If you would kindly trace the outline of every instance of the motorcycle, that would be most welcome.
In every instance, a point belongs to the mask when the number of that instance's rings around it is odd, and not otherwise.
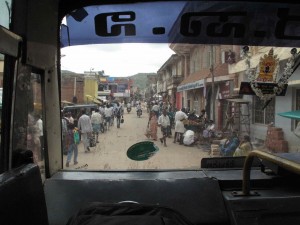
[[[131,111],[131,107],[127,107],[127,112],[130,113]]]
[[[139,118],[142,114],[142,111],[143,110],[139,109],[137,111],[137,115]]]

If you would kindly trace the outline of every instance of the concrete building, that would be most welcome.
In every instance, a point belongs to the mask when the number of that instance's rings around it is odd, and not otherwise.
[[[177,93],[177,87],[183,79],[183,66],[184,62],[183,61],[183,57],[180,56],[176,54],[173,54],[161,67],[157,72],[158,76],[157,93],[163,97],[163,100],[170,103],[177,108],[181,108],[181,99],[182,101],[181,95]]]
[[[226,105],[225,99],[232,98],[234,88],[237,84],[237,79],[235,74],[229,74],[228,68],[228,64],[234,63],[236,59],[236,51],[240,51],[228,45],[219,45],[215,46],[203,45],[171,44],[170,48],[180,56],[182,65],[181,64],[182,74],[184,79],[179,84],[177,88],[177,96],[181,97],[180,105],[178,105],[178,108],[184,107],[194,111],[199,114],[202,109],[205,109],[209,118],[215,120],[220,130],[223,126],[222,122],[225,117],[224,113],[224,109]]]
[[[279,116],[278,113],[300,109],[300,87],[299,70],[296,70],[289,80],[287,89],[284,97],[276,96],[263,110],[264,102],[254,95],[244,95],[243,99],[250,101],[251,129],[251,136],[253,141],[258,141],[264,143],[268,138],[268,125],[272,123],[277,128],[283,130],[283,141],[276,143],[270,150],[277,152],[287,151],[292,152],[296,152],[300,151],[299,146],[300,139],[294,135],[290,135],[294,130],[297,123],[296,121]],[[244,59],[241,59],[233,64],[229,65],[229,74],[237,74],[239,84],[243,81],[250,81],[246,73],[247,67]],[[251,68],[255,68],[258,66],[260,58],[267,54],[270,50],[272,48],[263,46],[259,47],[255,46],[251,46],[249,51],[251,55],[250,66]],[[279,78],[283,73],[286,66],[287,59],[291,57],[290,52],[292,48],[273,48],[275,54],[279,59],[279,64],[280,68],[278,74]],[[287,141],[288,146],[284,145],[283,142]]]

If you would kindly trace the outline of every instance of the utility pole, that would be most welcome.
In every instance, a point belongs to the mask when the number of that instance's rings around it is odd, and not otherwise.
[[[215,100],[214,95],[215,91],[214,78],[214,64],[213,62],[214,58],[213,45],[211,45],[210,63],[210,70],[212,81],[211,86],[212,84],[212,92],[211,96],[212,108],[212,119],[215,123]]]

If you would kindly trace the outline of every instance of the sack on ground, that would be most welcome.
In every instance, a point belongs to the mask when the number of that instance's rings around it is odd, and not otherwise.
[[[67,225],[99,225],[97,224],[105,225],[128,224],[158,225],[193,225],[187,218],[177,211],[167,207],[155,205],[138,204],[130,203],[124,203],[108,204],[96,202],[93,202],[80,209],[78,213],[71,217],[67,223]]]

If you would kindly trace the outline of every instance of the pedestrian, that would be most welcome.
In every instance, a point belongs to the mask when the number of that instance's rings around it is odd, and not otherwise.
[[[158,122],[158,126],[162,127],[161,128],[161,131],[163,136],[164,137],[160,138],[161,143],[163,143],[165,147],[167,147],[166,142],[166,138],[168,135],[168,126],[170,125],[170,121],[168,115],[167,117],[167,113],[165,109],[160,117],[159,116]]]
[[[153,112],[155,113],[157,118],[159,117],[159,107],[157,102],[156,101],[152,107],[151,111],[155,111]]]
[[[115,118],[114,114],[116,106],[114,104],[110,104],[109,108],[111,112],[110,115],[111,113],[110,126],[113,126],[114,124],[114,116]]]
[[[79,119],[78,122],[78,128],[80,131],[83,143],[85,153],[89,152],[90,151],[89,144],[89,137],[91,134],[92,130],[92,126],[90,117],[86,114],[86,109],[82,109],[82,114]]]
[[[183,107],[182,109],[176,112],[175,115],[175,132],[174,139],[173,143],[179,142],[179,144],[183,144],[183,135],[186,129],[185,129],[183,121],[187,119],[188,117],[185,112],[185,110]]]
[[[168,111],[168,115],[170,120],[170,126],[168,126],[168,137],[172,137],[172,129],[174,126],[175,116],[175,112],[172,107],[168,107],[170,108],[166,111]]]
[[[68,111],[66,119],[67,118],[69,122],[69,123],[74,124],[74,117],[73,119],[72,114],[73,113],[69,112]]]
[[[67,145],[66,141],[67,129],[68,121],[64,115],[63,117],[63,112],[61,112],[62,120],[61,118],[62,126],[62,146],[63,144],[62,148],[63,148],[62,150],[64,155],[67,155]]]
[[[139,112],[141,116],[142,114],[142,108],[141,103],[138,103],[136,107],[137,116],[139,116]]]
[[[37,165],[40,160],[40,140],[38,134],[38,128],[36,124],[35,117],[31,114],[33,113],[29,113],[28,116],[27,136],[27,149],[29,149],[32,151],[33,155],[33,162]]]
[[[109,104],[107,104],[104,111],[105,119],[107,127],[108,130],[109,128],[109,127],[111,124],[111,119],[113,118],[111,118],[113,113],[112,108],[110,108]]]
[[[101,129],[102,119],[103,119],[101,114],[99,113],[99,109],[95,109],[95,112],[92,113],[91,120],[93,130],[93,134],[94,138],[96,141],[96,143],[99,143],[98,139],[100,130]]]
[[[37,134],[38,138],[39,136],[40,144],[40,160],[44,160],[44,147],[43,130],[43,122],[41,118],[41,116],[42,115],[38,114],[36,116],[36,120]]]
[[[73,159],[74,165],[78,164],[78,159],[77,161],[78,155],[78,150],[79,138],[78,129],[73,125],[75,124],[69,123],[67,129],[67,137],[66,135],[68,146],[68,152],[67,156],[66,167],[69,167],[70,162],[72,158],[74,152],[74,157]]]
[[[120,128],[120,123],[122,117],[123,119],[123,115],[124,111],[122,105],[121,106],[118,102],[115,110],[115,115],[117,122],[117,128]]]
[[[149,119],[148,126],[150,130],[150,137],[153,139],[151,140],[157,141],[157,128],[158,122],[155,112],[151,111],[150,114]]]

